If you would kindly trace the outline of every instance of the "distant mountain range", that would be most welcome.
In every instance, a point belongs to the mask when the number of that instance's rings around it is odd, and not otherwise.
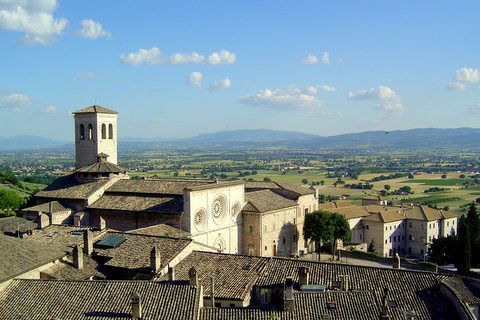
[[[181,139],[175,138],[141,138],[127,137],[119,139],[119,150],[131,150],[173,148],[223,148],[227,149],[238,148],[278,147],[296,148],[361,149],[397,149],[436,148],[452,147],[459,148],[480,148],[480,128],[464,128],[446,129],[426,128],[424,129],[396,130],[391,132],[381,131],[369,131],[358,133],[345,134],[325,137],[307,133],[272,130],[268,129],[251,129],[227,131],[222,131],[214,133],[201,134],[190,138]],[[54,148],[73,149],[73,143],[34,136],[15,136],[11,137],[0,137],[0,150],[14,150]]]

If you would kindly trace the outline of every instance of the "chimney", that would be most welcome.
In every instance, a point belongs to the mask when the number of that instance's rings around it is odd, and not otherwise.
[[[393,261],[393,268],[396,269],[400,269],[401,263],[400,257],[397,252]]]
[[[302,266],[298,268],[298,272],[299,284],[300,287],[304,285],[308,285],[309,283],[309,269],[306,267]]]
[[[130,300],[131,308],[131,315],[132,319],[139,320],[142,318],[141,298],[139,294],[135,293],[134,292],[131,296]]]
[[[168,268],[168,280],[171,281],[175,281],[175,270],[173,266]]]
[[[102,230],[106,229],[106,223],[105,219],[103,219],[100,215],[99,220],[99,229]]]
[[[83,248],[86,255],[90,256],[92,254],[93,250],[93,237],[91,232],[90,229],[86,229],[84,232],[83,236],[84,242],[84,248]]]
[[[38,215],[37,225],[39,229],[43,229],[49,225],[50,223],[49,218],[46,214],[42,213],[40,213],[39,217]]]
[[[196,269],[193,266],[189,271],[189,285],[195,287],[199,286],[198,285],[198,277]]]
[[[73,264],[76,269],[83,269],[83,253],[79,246],[80,245],[75,245],[74,249],[73,250]]]
[[[382,300],[382,307],[380,317],[383,320],[387,320],[389,319],[388,312],[388,305],[387,300],[388,292],[388,288],[384,288],[384,294]]]
[[[53,211],[52,204],[51,200],[48,204],[48,209],[49,223],[52,224],[53,224]]]
[[[284,286],[284,311],[293,311],[294,306],[293,289],[293,278],[291,277],[287,277]]]
[[[160,250],[155,246],[151,249],[150,254],[150,266],[151,270],[153,273],[157,273],[160,270],[161,266],[161,257]]]
[[[340,278],[342,279],[341,282],[341,290],[346,291],[350,290],[349,289],[349,275],[341,275]]]
[[[211,277],[211,302],[213,309],[215,306],[215,292],[214,279],[215,278]]]

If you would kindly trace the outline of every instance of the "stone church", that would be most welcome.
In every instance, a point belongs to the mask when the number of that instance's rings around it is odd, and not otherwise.
[[[75,171],[58,179],[34,196],[37,205],[23,210],[24,217],[37,222],[39,227],[55,224],[67,224],[81,226],[89,226],[126,231],[162,224],[173,226],[186,232],[192,240],[226,253],[244,254],[262,256],[288,256],[297,255],[307,248],[302,233],[305,214],[318,209],[318,191],[284,183],[205,180],[157,179],[135,180],[129,178],[127,169],[117,165],[117,112],[95,105],[73,112],[75,123]]]

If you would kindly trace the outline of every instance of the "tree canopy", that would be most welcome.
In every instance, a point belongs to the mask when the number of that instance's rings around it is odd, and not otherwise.
[[[480,220],[478,212],[477,214],[476,206],[474,202],[472,202],[469,208],[466,218],[464,222],[468,225],[470,235],[471,255],[471,262],[473,266],[480,266]]]
[[[318,242],[333,242],[333,251],[335,251],[336,245],[338,240],[346,241],[350,241],[351,237],[351,233],[347,219],[342,215],[338,213],[333,213],[323,210],[315,211],[306,215],[305,218],[303,233],[305,238]]]

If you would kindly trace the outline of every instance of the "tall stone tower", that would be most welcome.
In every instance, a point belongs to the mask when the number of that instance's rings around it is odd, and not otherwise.
[[[75,124],[75,145],[76,159],[75,168],[77,169],[93,163],[97,161],[97,154],[104,153],[108,155],[108,161],[117,165],[117,112],[97,105],[94,105],[74,112],[73,111]]]

